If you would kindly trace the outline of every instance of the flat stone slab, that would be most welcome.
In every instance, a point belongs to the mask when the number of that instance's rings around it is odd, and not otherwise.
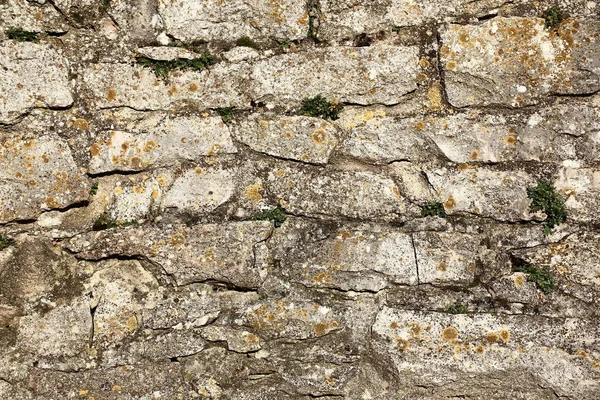
[[[37,138],[28,139],[18,138],[1,140],[0,153],[0,207],[0,223],[16,220],[25,220],[35,218],[46,210],[66,208],[70,205],[87,199],[89,195],[89,183],[87,179],[74,162],[70,148],[64,140],[57,137],[42,136]]]
[[[15,122],[19,117],[25,114],[34,107],[63,108],[71,105],[73,101],[68,74],[69,73],[67,60],[49,45],[45,45],[26,42],[19,42],[8,40],[0,43],[0,123],[7,124]]]

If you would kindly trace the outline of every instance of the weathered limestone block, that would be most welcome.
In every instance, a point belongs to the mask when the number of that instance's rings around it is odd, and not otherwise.
[[[239,122],[232,130],[234,137],[239,141],[257,151],[278,157],[317,164],[326,164],[332,152],[338,144],[341,136],[339,130],[332,124],[322,119],[303,116],[294,116],[288,117],[274,115],[275,114],[255,114]]]
[[[1,36],[7,29],[14,28],[19,28],[26,31],[39,32],[64,32],[68,30],[68,25],[61,15],[50,3],[40,2],[46,4],[32,4],[33,2],[26,0],[8,0],[0,3],[0,26]]]
[[[478,248],[480,239],[473,235],[457,233],[418,232],[413,234],[416,257],[418,269],[419,282],[441,285],[467,285],[473,282],[478,258]]]
[[[527,173],[519,170],[507,171],[495,171],[491,169],[485,168],[459,166],[456,170],[449,170],[445,169],[430,171],[426,171],[427,177],[437,192],[448,214],[458,214],[462,213],[473,214],[505,221],[531,220],[531,215],[529,211],[530,200],[527,194],[527,188],[535,183],[534,179]]]
[[[305,3],[292,0],[276,0],[268,1],[252,0],[248,1],[234,0],[225,2],[217,0],[204,0],[200,2],[192,0],[158,0],[158,11],[164,23],[167,33],[180,40],[186,41],[199,40],[208,41],[219,40],[234,41],[240,37],[247,36],[257,39],[263,39],[272,38],[294,40],[301,39],[307,36],[309,28],[308,11]]]
[[[82,352],[89,343],[92,332],[92,318],[87,297],[82,297],[69,304],[58,306],[43,315],[32,314],[21,318],[19,324],[19,335],[16,343],[20,349],[34,354],[39,357],[65,357],[74,356]]]
[[[156,22],[156,3],[152,0],[111,0],[107,11],[110,16],[120,28],[119,34],[125,34],[135,39],[154,39],[154,35]]]
[[[218,326],[211,326],[202,329],[202,337],[208,341],[225,341],[229,350],[239,353],[247,353],[257,351],[261,349],[260,338],[253,333],[243,330],[231,329],[233,328]]]
[[[531,316],[501,316],[490,314],[468,315],[451,315],[444,313],[405,311],[384,307],[378,315],[373,327],[373,332],[378,342],[376,346],[381,353],[388,356],[404,379],[409,379],[413,385],[433,385],[441,387],[467,374],[473,379],[503,371],[518,371],[550,386],[557,395],[593,400],[600,393],[599,376],[593,357],[587,354],[598,351],[595,333],[597,328],[595,323],[584,319],[554,319]]]
[[[494,281],[490,285],[490,289],[494,295],[494,299],[511,303],[517,303],[535,305],[539,302],[538,291],[535,282],[528,281],[526,274],[520,272],[516,272],[510,275],[502,277]]]
[[[443,44],[440,51],[445,74],[446,88],[449,102],[456,107],[479,105],[501,104],[515,107],[535,104],[543,97],[553,93],[570,94],[592,93],[600,89],[600,47],[597,43],[599,26],[595,23],[570,20],[562,24],[557,33],[544,28],[544,20],[539,18],[515,18],[495,18],[480,25],[450,25],[441,34]]]
[[[153,167],[165,167],[184,160],[194,161],[204,156],[238,152],[232,140],[228,129],[219,117],[177,117],[167,118],[147,133],[132,133],[120,131],[110,131],[98,137],[90,149],[91,158],[89,172],[94,174],[110,171],[135,171]]]
[[[299,104],[302,99],[320,94],[329,99],[364,105],[376,103],[390,105],[399,103],[403,96],[416,89],[418,66],[418,48],[414,46],[395,46],[378,44],[368,47],[330,47],[313,49],[309,52],[285,54],[259,61],[253,64],[250,79],[251,90],[254,98],[271,101],[277,104],[286,103]]]
[[[598,213],[598,200],[600,197],[600,168],[575,168],[565,167],[559,171],[558,177],[555,181],[555,187],[566,199],[565,203],[569,219],[579,222],[589,222],[596,223],[600,221],[600,213]]]
[[[144,257],[162,266],[167,273],[180,285],[211,280],[224,282],[243,287],[257,287],[267,275],[263,265],[256,265],[254,252],[255,246],[266,239],[271,233],[272,225],[267,221],[250,222],[198,225],[192,227],[171,225],[160,227],[138,226],[110,229],[105,231],[93,232],[73,238],[70,242],[70,248],[84,258],[91,259],[98,259],[116,255],[139,256]]]
[[[0,123],[6,124],[15,122],[19,117],[25,114],[34,107],[62,108],[70,106],[73,102],[68,74],[68,65],[66,60],[57,53],[51,46],[25,42],[5,41],[0,44]]]
[[[111,219],[120,223],[135,221],[148,217],[152,212],[160,209],[161,200],[164,196],[165,192],[174,179],[171,172],[159,170],[149,175],[134,176],[116,181],[113,179],[100,179],[102,183],[106,182],[105,188],[111,183],[115,186],[108,187],[111,191],[108,195],[102,190],[99,194],[100,200],[107,205],[103,207],[105,215]]]
[[[262,338],[271,339],[283,338],[301,340],[320,337],[344,328],[339,313],[330,308],[313,302],[302,302],[282,300],[278,301],[269,300],[258,303],[236,313],[233,322],[236,325],[248,327]]]
[[[85,176],[77,167],[72,157],[70,148],[63,139],[49,136],[43,136],[36,138],[27,139],[20,137],[1,140],[0,153],[0,206],[0,223],[16,220],[34,219],[45,210],[64,208],[88,198],[89,185]]]
[[[453,0],[444,1],[436,0],[426,2],[415,0],[378,0],[366,2],[358,2],[350,0],[320,0],[320,4],[322,15],[320,19],[318,32],[319,38],[327,40],[346,38],[350,38],[363,33],[376,33],[380,31],[388,31],[395,27],[418,26],[426,22],[436,23],[454,19],[459,16],[467,15],[476,16],[485,15],[506,2],[499,0],[489,0],[477,1]]]

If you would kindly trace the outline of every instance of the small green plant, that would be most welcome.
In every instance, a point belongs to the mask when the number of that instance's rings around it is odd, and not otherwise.
[[[17,244],[14,240],[7,238],[4,237],[0,235],[0,251],[2,251],[11,246],[16,246]]]
[[[431,202],[425,206],[421,209],[421,216],[423,217],[432,216],[436,216],[442,218],[446,218],[445,208],[444,207],[442,203],[438,202]]]
[[[553,29],[557,27],[564,21],[565,17],[561,10],[559,6],[553,6],[548,9],[544,12],[543,17],[545,21],[545,29]]]
[[[289,48],[291,44],[291,41],[288,39],[277,40],[278,46],[281,50]]]
[[[556,193],[554,185],[549,181],[541,179],[536,186],[527,189],[528,196],[532,201],[530,208],[533,212],[543,211],[547,216],[544,222],[544,232],[547,236],[551,233],[553,228],[566,220],[567,214],[565,206],[565,200],[560,194]]]
[[[316,41],[317,39],[317,32],[315,24],[315,21],[316,17],[314,16],[309,16],[308,24],[309,22],[308,36]]]
[[[234,118],[236,112],[235,107],[227,107],[223,108],[219,108],[216,110],[219,115],[225,123],[229,122],[230,121]]]
[[[35,32],[27,31],[17,28],[10,28],[5,32],[9,39],[22,42],[33,42],[38,40],[39,33]]]
[[[402,27],[395,25],[393,25],[392,28],[392,32],[395,32],[396,33],[401,31]]]
[[[89,190],[90,195],[96,195],[98,191],[98,184],[97,182],[93,182],[90,188],[90,192]]]
[[[95,231],[110,229],[118,227],[122,227],[134,225],[137,225],[137,221],[118,221],[114,220],[107,215],[103,214],[97,219],[93,225],[92,229]]]
[[[276,228],[280,227],[285,221],[287,217],[286,214],[286,210],[279,204],[274,209],[268,210],[263,211],[253,216],[251,220],[266,220],[273,221]]]
[[[78,24],[83,25],[85,21],[85,17],[82,13],[78,12],[74,12],[72,13],[71,14],[71,18]]]
[[[343,104],[336,102],[330,102],[320,94],[312,98],[307,98],[302,101],[302,105],[299,114],[314,117],[319,117],[325,119],[335,120],[339,118],[339,114],[343,109]]]
[[[527,274],[527,280],[536,283],[537,287],[545,294],[549,293],[554,289],[555,285],[555,280],[553,275],[548,271],[544,269],[534,266],[530,264],[524,264],[513,269],[517,272],[521,272]]]
[[[464,314],[468,313],[468,308],[465,306],[461,304],[457,303],[458,304],[451,305],[445,308],[444,312],[451,314]]]
[[[171,70],[183,70],[200,71],[215,63],[214,58],[209,54],[205,54],[198,58],[190,59],[160,60],[155,60],[145,57],[136,57],[136,63],[153,70],[156,75],[163,78],[167,78]]]
[[[259,48],[258,44],[253,40],[247,36],[243,36],[236,40],[236,45],[242,47],[247,47],[257,49]]]

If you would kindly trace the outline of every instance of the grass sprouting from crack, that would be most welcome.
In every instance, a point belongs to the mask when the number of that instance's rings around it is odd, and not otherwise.
[[[432,216],[436,216],[442,218],[446,218],[447,214],[446,215],[445,209],[442,203],[438,202],[431,202],[426,205],[427,206],[422,207],[421,212],[421,216],[423,217]]]
[[[527,280],[531,282],[535,282],[537,286],[544,294],[548,294],[554,289],[555,285],[555,279],[551,272],[541,268],[529,264],[523,265],[515,268],[515,272],[521,272],[527,274]]]
[[[2,251],[11,246],[15,246],[18,244],[13,240],[0,235],[0,251]]]
[[[211,65],[215,64],[215,58],[209,54],[205,54],[200,57],[192,59],[157,60],[150,59],[150,58],[141,56],[136,58],[136,63],[153,70],[156,75],[163,78],[167,78],[170,71],[177,70],[181,70],[185,71],[189,70],[194,71],[200,71],[205,69]]]
[[[35,32],[28,31],[18,28],[10,28],[5,32],[9,39],[22,42],[33,42],[38,40],[39,33]]]
[[[555,227],[566,220],[567,215],[564,198],[556,192],[554,185],[549,181],[541,179],[536,186],[527,189],[527,193],[532,202],[529,208],[534,212],[543,211],[547,216],[544,222],[544,234],[549,235]]]
[[[279,204],[276,207],[270,210],[266,210],[256,214],[252,218],[252,220],[264,220],[273,221],[276,228],[280,227],[285,221],[287,217],[285,209]]]
[[[335,120],[339,118],[339,114],[343,109],[343,104],[333,101],[329,101],[320,94],[312,98],[307,98],[302,101],[302,106],[298,113],[302,115],[327,119]]]

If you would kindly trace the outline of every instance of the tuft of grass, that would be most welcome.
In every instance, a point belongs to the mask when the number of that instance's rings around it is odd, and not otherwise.
[[[288,39],[277,40],[278,46],[279,48],[283,50],[289,48],[292,42]]]
[[[93,182],[90,188],[90,192],[89,190],[90,195],[96,195],[98,191],[98,182]]]
[[[544,232],[547,236],[551,233],[553,228],[566,220],[567,214],[565,206],[565,200],[560,194],[556,193],[554,185],[549,181],[541,179],[536,186],[527,189],[528,196],[532,201],[530,208],[533,212],[543,211],[547,216],[544,222]]]
[[[456,303],[458,304],[451,305],[445,308],[444,312],[451,314],[464,314],[468,313],[468,309],[466,306]]]
[[[254,215],[251,220],[264,220],[273,221],[276,228],[280,227],[285,221],[287,217],[286,215],[286,211],[279,203],[276,207],[270,210],[266,210]]]
[[[22,29],[18,28],[9,28],[5,32],[9,39],[22,42],[33,42],[38,40],[39,33],[37,32],[26,31]]]
[[[247,36],[243,36],[236,40],[236,45],[242,47],[247,47],[257,49],[259,48],[258,44],[253,40]]]
[[[118,221],[111,219],[108,215],[104,214],[97,219],[93,225],[92,229],[95,231],[99,231],[119,227],[123,227],[128,226],[137,225],[137,221]]]
[[[160,60],[155,60],[145,57],[136,57],[136,63],[153,70],[156,75],[163,78],[167,78],[171,70],[183,70],[200,71],[215,63],[214,57],[209,54],[205,54],[198,58],[190,59]]]
[[[422,207],[421,211],[421,215],[422,217],[431,216],[436,216],[442,218],[446,218],[447,214],[445,213],[445,209],[442,203],[438,202],[430,202],[430,203],[423,207]]]
[[[230,121],[234,118],[236,112],[235,107],[223,107],[225,108],[220,108],[216,109],[217,113],[221,116],[222,120],[226,123]]]
[[[343,104],[334,101],[330,102],[320,94],[312,98],[307,98],[302,101],[302,105],[299,114],[314,117],[319,117],[325,119],[335,120],[339,118],[339,114],[343,109]]]
[[[544,12],[543,17],[545,21],[545,29],[553,29],[559,26],[566,18],[559,6],[553,6],[548,9]]]
[[[392,28],[392,32],[395,32],[396,33],[401,31],[402,27],[395,25],[393,25]]]
[[[76,11],[70,14],[72,19],[78,24],[81,25],[83,25],[85,21],[85,16],[81,13]]]
[[[12,246],[16,247],[17,243],[13,240],[8,238],[6,238],[0,235],[0,251],[2,251],[11,246]]]
[[[535,282],[537,287],[545,294],[549,293],[554,289],[555,285],[555,279],[551,272],[541,268],[534,266],[530,264],[525,264],[514,269],[517,272],[522,272],[527,274],[527,281]]]

